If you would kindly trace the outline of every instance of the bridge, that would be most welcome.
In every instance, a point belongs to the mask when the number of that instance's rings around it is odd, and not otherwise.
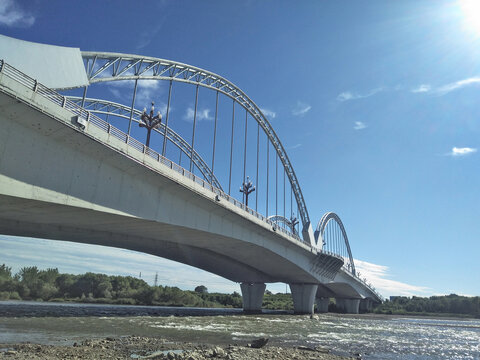
[[[316,300],[318,311],[327,311],[329,299],[334,297],[338,308],[350,313],[357,313],[381,301],[381,296],[357,273],[345,228],[339,216],[331,211],[322,217],[314,230],[296,173],[281,142],[264,113],[242,90],[220,75],[179,62],[137,55],[97,52],[27,42],[0,35],[0,234],[54,239],[123,248],[148,253],[200,268],[241,284],[244,311],[260,312],[266,283],[282,282],[290,285],[295,313],[310,313]],[[162,114],[137,108],[138,93],[145,81],[164,97]],[[132,91],[128,104],[113,100],[110,95],[127,88]],[[139,141],[146,136],[144,127],[148,129],[147,143]],[[183,119],[178,109],[186,109]],[[240,191],[232,189],[240,184]]]

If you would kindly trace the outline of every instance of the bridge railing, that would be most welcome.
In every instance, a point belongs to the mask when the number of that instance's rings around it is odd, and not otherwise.
[[[162,164],[177,172],[216,194],[217,201],[223,199],[238,207],[271,226],[273,230],[282,233],[303,243],[305,243],[298,235],[291,232],[280,226],[226,193],[207,182],[201,177],[194,174],[155,151],[102,119],[86,110],[64,96],[38,82],[22,72],[1,60],[0,61],[0,73],[5,75],[52,102],[71,112],[75,115],[127,144],[136,150],[152,158]]]

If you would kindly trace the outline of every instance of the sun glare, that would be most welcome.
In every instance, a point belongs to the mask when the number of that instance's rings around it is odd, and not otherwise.
[[[465,24],[471,31],[475,31],[476,35],[480,36],[480,0],[459,0],[459,5],[465,19]]]

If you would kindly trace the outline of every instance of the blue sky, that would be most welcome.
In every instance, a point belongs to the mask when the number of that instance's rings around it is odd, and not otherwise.
[[[0,33],[24,40],[75,47],[85,50],[134,53],[184,62],[221,74],[242,89],[263,109],[288,152],[300,182],[314,226],[325,212],[333,211],[340,215],[348,233],[353,253],[363,274],[385,295],[480,294],[478,255],[480,251],[479,131],[478,95],[480,82],[480,9],[468,1],[415,0],[391,1],[131,1],[102,2],[27,1],[0,0]],[[52,266],[68,272],[98,271],[124,274],[124,263],[116,261],[123,256],[131,259],[130,274],[142,273],[151,282],[157,270],[160,279],[188,289],[202,282],[211,289],[237,291],[239,286],[198,270],[137,253],[127,256],[124,250],[94,248],[76,244],[0,236],[0,260],[17,269],[25,265]],[[161,109],[167,85],[144,84],[140,102],[148,102],[157,96]],[[188,132],[188,109],[193,103],[193,95],[186,103],[177,102],[174,107]],[[204,95],[199,105],[206,128],[211,126],[212,108]],[[121,85],[109,90],[113,99],[128,102]],[[281,291],[285,285],[273,285],[272,289]],[[86,262],[81,259],[90,256],[95,260]]]

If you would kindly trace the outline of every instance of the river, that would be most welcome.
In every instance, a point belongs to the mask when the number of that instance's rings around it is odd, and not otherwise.
[[[218,344],[244,344],[258,337],[269,337],[270,343],[281,346],[293,346],[298,345],[327,347],[339,355],[361,354],[363,359],[391,359],[414,360],[447,359],[480,359],[480,320],[464,320],[396,317],[391,316],[320,314],[318,321],[305,316],[297,316],[282,312],[273,311],[260,315],[244,315],[240,309],[207,309],[79,304],[63,303],[40,303],[17,301],[2,301],[0,305],[0,343],[28,342],[46,344],[68,344],[88,338],[129,335],[163,337],[170,340]]]

